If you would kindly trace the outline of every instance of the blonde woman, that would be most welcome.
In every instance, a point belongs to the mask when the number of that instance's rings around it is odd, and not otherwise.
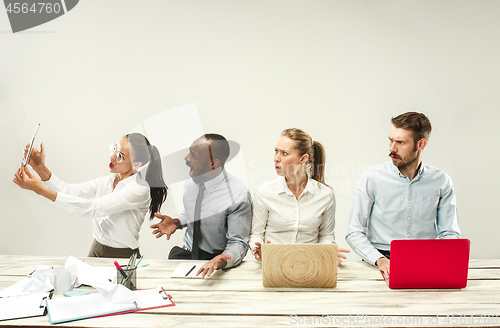
[[[335,198],[333,190],[324,182],[325,151],[321,143],[312,140],[308,134],[299,129],[292,128],[283,131],[275,149],[274,164],[278,178],[262,185],[255,194],[253,205],[252,229],[249,243],[254,255],[257,260],[261,260],[261,243],[335,243],[334,229],[335,225]],[[340,248],[338,258],[339,266],[346,257],[343,253],[349,253],[346,249]]]

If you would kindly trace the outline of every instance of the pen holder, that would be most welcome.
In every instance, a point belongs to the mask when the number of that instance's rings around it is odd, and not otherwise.
[[[124,276],[119,270],[115,270],[117,271],[117,284],[121,284],[130,289],[131,290],[135,290],[137,289],[136,284],[136,267],[133,267],[129,269],[123,267]]]

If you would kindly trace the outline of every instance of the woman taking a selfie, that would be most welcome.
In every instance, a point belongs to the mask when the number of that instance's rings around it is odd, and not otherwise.
[[[111,153],[109,167],[111,175],[79,184],[68,184],[57,178],[48,168],[45,164],[45,149],[42,143],[39,151],[34,147],[28,162],[37,173],[40,179],[30,172],[27,167],[22,167],[16,173],[13,181],[22,188],[30,190],[52,201],[57,206],[85,217],[93,219],[93,233],[94,241],[89,252],[88,257],[105,257],[124,258],[128,257],[139,248],[139,232],[145,216],[149,210],[151,219],[159,211],[167,196],[167,188],[162,177],[161,159],[158,149],[149,143],[148,139],[140,133],[131,133],[120,139],[117,143],[110,146]],[[27,145],[25,157],[28,149]]]
[[[261,260],[261,243],[285,243],[289,244],[302,243],[321,243],[328,244],[335,243],[334,229],[335,225],[335,198],[333,190],[324,182],[325,152],[323,146],[317,141],[313,142],[310,136],[300,129],[288,129],[283,131],[275,149],[274,163],[278,178],[262,185],[255,194],[253,204],[253,214],[251,235],[249,244],[257,260]],[[338,254],[339,266],[346,256],[340,252],[348,253],[350,251],[340,248]]]

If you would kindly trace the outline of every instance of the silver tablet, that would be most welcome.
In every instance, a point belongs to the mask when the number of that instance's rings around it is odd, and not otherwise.
[[[31,140],[29,149],[26,157],[24,162],[24,166],[26,166],[28,164],[31,154],[34,143],[35,138],[38,130],[40,126],[40,124],[38,124]]]

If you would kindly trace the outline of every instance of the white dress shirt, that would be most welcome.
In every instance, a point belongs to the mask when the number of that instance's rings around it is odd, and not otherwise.
[[[254,196],[252,228],[250,239],[250,247],[253,248],[256,242],[264,243],[268,241],[272,243],[286,243],[290,244],[301,243],[335,243],[334,227],[335,223],[335,200],[334,191],[327,186],[309,178],[303,192],[297,200],[288,186],[284,177],[279,177],[274,180],[264,184],[258,189]]]
[[[250,193],[242,181],[223,170],[218,176],[204,183],[205,187],[200,216],[201,240],[199,244],[199,248],[209,253],[217,253],[228,254],[232,257],[227,262],[226,269],[241,263],[247,252],[252,217]],[[193,242],[194,212],[199,186],[192,180],[185,180],[183,200],[185,209],[177,216],[183,227],[187,227],[184,237],[184,244],[191,251]]]
[[[79,184],[67,184],[52,174],[51,178],[43,183],[49,188],[57,192],[57,197],[54,204],[59,207],[88,218],[93,218],[93,237],[100,243],[109,247],[137,249],[140,245],[138,241],[140,228],[149,209],[151,199],[149,185],[141,177],[139,172],[129,177],[119,182],[113,191],[114,175],[98,178],[94,180]]]

